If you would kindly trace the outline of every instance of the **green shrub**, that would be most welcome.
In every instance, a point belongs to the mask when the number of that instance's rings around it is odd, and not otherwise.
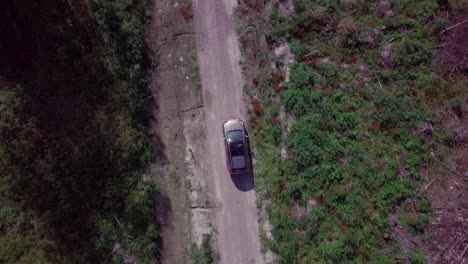
[[[295,23],[302,27],[308,28],[317,23],[324,23],[329,20],[334,10],[340,1],[333,0],[331,1],[318,0],[320,1],[312,0],[294,0],[294,4],[295,12],[294,19]]]
[[[266,143],[270,143],[279,144],[282,132],[282,129],[280,124],[276,122],[272,124],[271,120],[262,120],[260,127],[256,132],[257,136],[262,138],[265,144]]]
[[[443,30],[447,22],[445,18],[436,18],[434,24],[434,30],[435,32],[439,32],[439,31]]]
[[[0,237],[0,262],[5,263],[21,263],[30,264],[37,263],[41,264],[52,263],[69,263],[70,259],[59,255],[57,245],[52,241],[37,237],[32,235],[24,236],[17,234],[5,234]]]
[[[192,242],[192,243],[190,247],[190,251],[191,259],[193,264],[200,264],[200,254],[201,256],[200,250],[196,243]]]
[[[203,234],[202,243],[200,247],[196,245],[198,244],[193,243],[191,244],[190,251],[191,257],[193,264],[210,264],[217,263],[218,261],[216,254],[214,250],[214,246],[213,241],[212,234]]]
[[[321,227],[324,221],[326,221],[327,217],[327,213],[326,209],[320,206],[313,208],[310,212],[306,217],[306,221],[308,230],[308,236],[312,238],[317,238],[318,234],[320,233]]]
[[[270,16],[270,21],[271,29],[268,36],[273,42],[277,42],[280,38],[284,38],[288,40],[290,39],[292,30],[292,27],[289,22],[287,17],[283,14],[277,8],[273,8],[271,13]]]
[[[389,129],[393,128],[398,124],[407,126],[408,125],[414,125],[422,121],[426,118],[426,112],[422,108],[417,106],[417,102],[412,98],[408,88],[409,87],[402,86],[398,88],[392,93],[379,89],[374,90],[373,98],[375,106],[376,107],[373,114],[373,119],[379,122],[385,129]]]
[[[397,0],[393,3],[397,13],[400,13],[412,18],[420,20],[426,19],[433,16],[438,7],[438,4],[436,0],[415,0],[417,1],[409,0]]]
[[[300,60],[300,58],[308,53],[309,53],[310,47],[307,45],[295,39],[293,39],[290,44],[290,48],[292,52],[295,56],[297,60]]]
[[[435,84],[435,82],[434,78],[427,74],[422,72],[417,72],[416,75],[415,85],[422,90],[427,93],[430,92]]]
[[[354,252],[348,240],[343,236],[337,237],[339,238],[334,239],[328,243],[324,243],[320,245],[321,250],[321,254],[323,258],[333,263],[342,262],[346,261]]]
[[[299,116],[301,116],[308,112],[309,108],[310,110],[312,105],[309,97],[310,97],[308,92],[294,89],[287,89],[281,92],[281,97],[283,104],[284,104],[287,111],[295,114]]]
[[[413,251],[411,255],[410,262],[412,264],[425,264],[426,262],[426,261],[425,257],[423,253],[418,251]]]
[[[414,212],[408,212],[406,213],[402,213],[400,217],[403,226],[412,233],[416,234],[421,232],[425,229],[429,222],[429,220],[427,214],[422,214]]]
[[[318,66],[320,67],[317,68],[317,72],[321,74],[326,80],[326,84],[330,86],[332,86],[334,82],[338,76],[338,67],[335,63],[329,62],[328,63],[324,63]]]
[[[448,0],[449,3],[451,7],[457,10],[458,10],[462,11],[468,9],[468,2],[464,0]]]
[[[314,84],[315,80],[314,76],[312,72],[307,66],[307,65],[301,62],[299,63],[294,63],[291,65],[290,74],[290,80],[291,80],[288,85],[288,88],[299,89],[308,89],[310,85]]]
[[[278,117],[279,115],[279,105],[277,104],[275,104],[271,106],[268,110],[268,114],[272,117]]]
[[[424,37],[414,37],[411,35],[403,39],[395,45],[394,57],[392,63],[395,67],[402,66],[416,66],[422,63],[427,61],[431,57],[432,51],[434,44],[432,40]]]
[[[353,18],[351,17],[346,17],[342,19],[341,19],[337,26],[336,33],[337,35],[337,39],[339,43],[344,45],[351,46],[355,44],[356,40],[357,29],[357,25]]]

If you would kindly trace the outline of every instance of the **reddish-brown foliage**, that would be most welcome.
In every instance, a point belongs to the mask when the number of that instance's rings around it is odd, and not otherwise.
[[[281,85],[277,84],[279,85],[273,85],[273,90],[278,93],[278,91],[279,93],[282,89]]]
[[[254,113],[258,115],[261,114],[262,110],[260,103],[257,99],[253,99],[252,102],[251,102]]]
[[[249,47],[249,44],[251,41],[248,36],[249,35],[240,35],[239,41],[241,45],[241,47]]]
[[[381,124],[379,122],[375,121],[371,124],[371,130],[376,131],[380,130],[381,126]]]
[[[243,0],[243,1],[248,7],[258,10],[262,8],[263,8],[264,4],[263,0]]]
[[[268,119],[268,122],[273,125],[278,123],[278,119],[276,117],[272,117]]]
[[[256,127],[258,123],[258,118],[255,116],[251,116],[250,121],[249,119],[250,126],[252,129]]]
[[[285,79],[285,75],[280,71],[282,70],[276,70],[276,71],[272,73],[270,80],[272,87],[275,92],[280,92],[282,88],[281,85],[281,84]]]
[[[367,82],[364,80],[361,79],[356,81],[358,87],[363,88],[367,85]]]
[[[240,7],[237,12],[238,12],[238,14],[242,16],[246,16],[249,12],[249,8],[245,7]]]
[[[348,55],[343,58],[343,63],[354,65],[352,64],[358,64],[359,62],[359,58],[358,54],[355,53],[353,54]]]
[[[303,62],[308,66],[312,68],[316,66],[317,66],[318,62],[318,58],[314,56],[307,56],[303,58]]]
[[[333,88],[339,88],[341,83],[339,79],[335,79],[333,83]]]
[[[338,225],[341,230],[343,230],[347,227],[346,226],[343,221],[342,215],[336,211],[335,210],[333,214],[334,216],[337,221]]]
[[[181,15],[187,23],[193,19],[193,12],[191,7],[189,6],[184,6],[179,9],[179,11]]]
[[[296,24],[293,28],[292,35],[294,38],[299,39],[303,39],[305,38],[307,34],[307,30],[304,28],[297,25]]]
[[[254,77],[252,80],[252,84],[256,87],[258,87],[260,83],[258,79],[258,77]]]

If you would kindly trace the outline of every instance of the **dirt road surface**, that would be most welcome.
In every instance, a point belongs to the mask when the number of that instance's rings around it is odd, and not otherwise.
[[[231,177],[227,171],[224,153],[221,128],[224,121],[229,118],[244,118],[246,113],[242,90],[243,84],[241,70],[239,65],[240,53],[232,16],[237,0],[192,0],[193,4],[195,27],[197,39],[197,52],[203,91],[203,97],[205,109],[206,135],[206,152],[204,158],[206,176],[210,179],[216,195],[218,208],[216,224],[218,247],[222,264],[264,263],[260,252],[259,231],[255,198],[252,175],[242,175],[238,177]]]

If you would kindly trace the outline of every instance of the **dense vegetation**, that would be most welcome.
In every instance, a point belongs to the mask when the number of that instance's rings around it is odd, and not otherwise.
[[[147,91],[145,71],[149,66],[143,32],[148,4],[147,0],[37,1],[20,1],[2,2],[0,30],[2,37],[0,52],[2,63],[0,67],[0,263],[99,263],[129,259],[139,259],[142,264],[157,259],[159,236],[154,221],[154,201],[157,190],[152,183],[140,177],[145,164],[156,156],[144,128],[144,101]]]
[[[256,178],[264,199],[271,201],[268,209],[273,228],[274,240],[265,242],[277,254],[279,263],[398,263],[398,245],[391,237],[390,214],[397,215],[400,223],[411,233],[420,234],[427,226],[430,202],[416,191],[422,181],[421,168],[431,166],[431,152],[435,153],[437,159],[442,159],[446,153],[444,147],[433,148],[436,143],[449,147],[453,142],[452,134],[444,130],[434,111],[443,108],[458,109],[466,97],[467,80],[461,76],[448,79],[445,71],[433,63],[433,49],[437,40],[436,34],[444,27],[445,20],[437,15],[444,7],[435,0],[408,1],[396,0],[387,6],[375,1],[295,0],[293,15],[283,14],[280,8],[273,8],[270,18],[270,29],[267,38],[272,46],[287,40],[297,61],[291,65],[289,80],[280,87],[275,86],[277,71],[255,83],[261,103],[254,102],[255,125],[253,145],[256,149]],[[294,121],[284,140],[290,157],[283,161],[278,146],[287,125],[279,121],[279,106],[273,103],[279,96],[288,116],[294,116]],[[424,257],[415,250],[411,262],[424,263]],[[428,132],[423,129],[428,123],[435,128]],[[294,211],[299,207],[306,211],[304,216]]]

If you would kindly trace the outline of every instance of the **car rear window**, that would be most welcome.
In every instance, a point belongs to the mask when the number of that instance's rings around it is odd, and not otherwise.
[[[240,131],[232,131],[227,134],[230,151],[233,157],[238,156],[244,156],[244,147],[243,143],[244,133]]]

